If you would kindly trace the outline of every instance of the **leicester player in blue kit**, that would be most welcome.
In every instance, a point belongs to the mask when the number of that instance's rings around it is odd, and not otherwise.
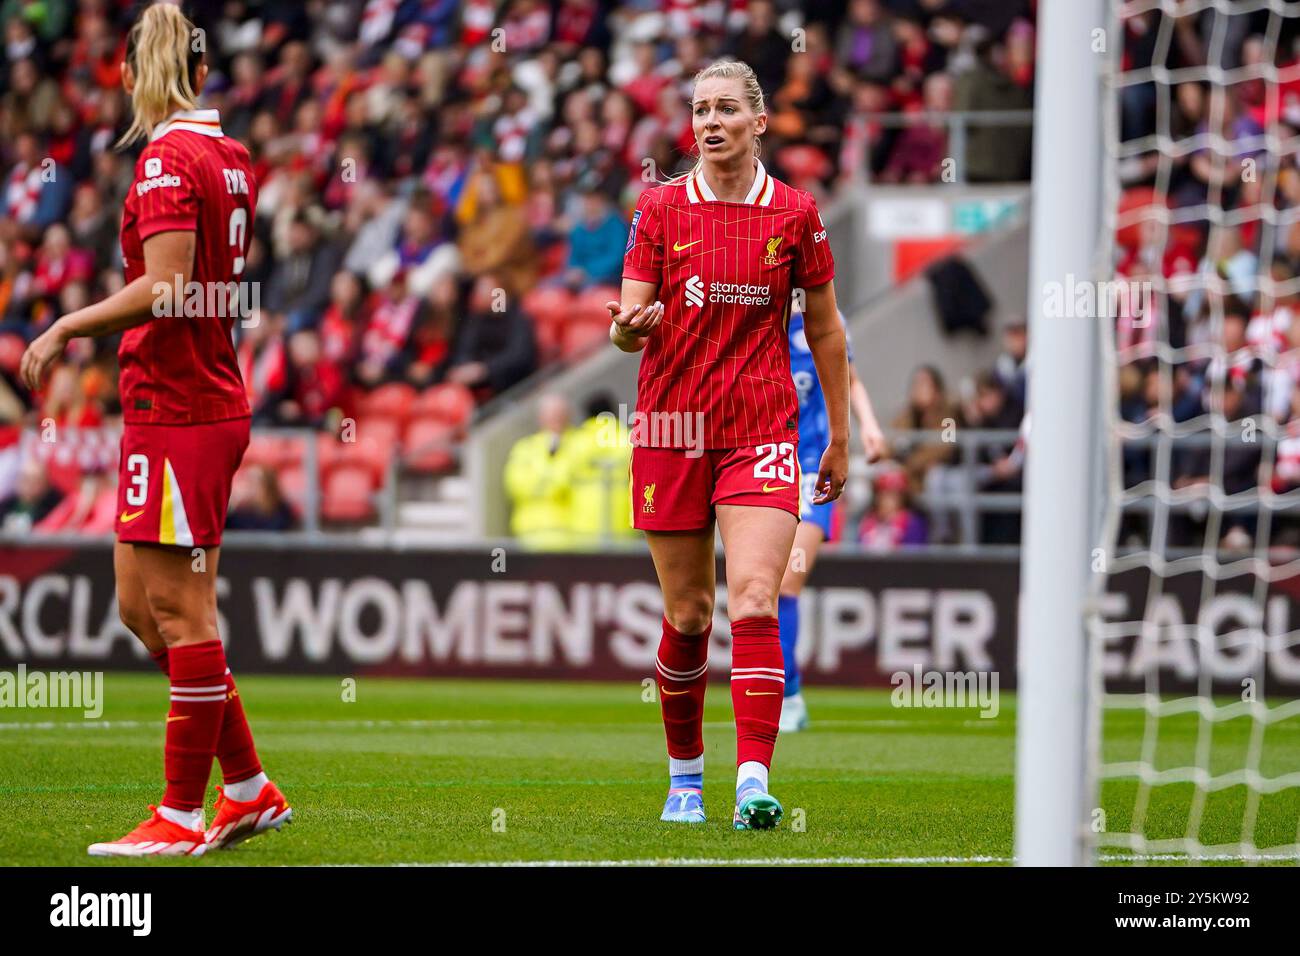
[[[796,530],[794,545],[780,587],[778,603],[778,619],[785,674],[784,695],[779,727],[782,733],[804,729],[808,724],[807,710],[801,692],[796,650],[799,634],[799,596],[813,568],[821,544],[832,538],[832,518],[837,502],[814,504],[815,485],[821,456],[829,441],[828,417],[821,387],[805,336],[803,314],[793,311],[789,324],[791,371],[799,402],[800,522]],[[849,347],[850,379],[850,406],[858,420],[863,447],[868,463],[878,460],[886,450],[885,439],[876,418],[866,389],[857,376],[852,364],[851,341]]]

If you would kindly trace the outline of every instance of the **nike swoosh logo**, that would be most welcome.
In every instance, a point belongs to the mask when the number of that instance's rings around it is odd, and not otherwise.
[[[166,719],[166,723],[170,723],[174,721],[189,719],[189,715],[169,715]]]
[[[689,690],[677,691],[670,691],[660,685],[661,692],[666,696],[677,696],[689,693]]]
[[[119,517],[119,520],[123,523],[128,523],[136,519],[144,513],[144,508],[134,513],[128,513],[124,510]]]
[[[704,241],[701,239],[682,245],[674,241],[673,252],[679,252],[689,248],[694,245]]]
[[[775,696],[780,692],[756,692],[746,688],[745,694],[749,697],[756,696]]]
[[[763,493],[769,493],[781,490],[785,490],[791,487],[790,485],[769,486],[766,482],[762,488]]]

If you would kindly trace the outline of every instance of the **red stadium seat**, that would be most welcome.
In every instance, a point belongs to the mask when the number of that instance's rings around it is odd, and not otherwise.
[[[562,357],[567,361],[571,361],[593,352],[597,347],[609,344],[609,323],[601,318],[596,321],[585,320],[572,323],[565,331]]]
[[[389,446],[399,443],[405,427],[405,422],[396,418],[385,415],[376,414],[359,417],[356,421],[355,437],[358,443],[367,440]]]
[[[435,419],[462,429],[467,426],[474,412],[475,404],[472,392],[463,386],[453,383],[443,383],[428,388],[420,394],[413,408],[413,416],[417,419]]]
[[[365,466],[343,465],[333,471],[326,482],[322,502],[322,515],[326,520],[340,522],[351,522],[368,520],[374,516],[375,508],[372,498],[373,486],[370,472]]]
[[[524,294],[522,301],[522,310],[537,323],[552,321],[562,321],[569,315],[573,305],[573,294],[566,289],[554,287],[537,287]]]
[[[341,458],[330,471],[340,468],[359,465],[368,469],[376,485],[382,484],[385,474],[400,440],[401,426],[391,419],[380,417],[371,417],[357,420],[353,441],[346,441],[337,443],[341,451]]]
[[[564,324],[556,322],[534,322],[534,329],[535,338],[542,364],[548,364],[557,360],[560,356],[562,349]]]
[[[416,389],[407,383],[395,382],[382,385],[371,391],[362,395],[359,402],[359,415],[381,415],[404,422],[410,417],[412,405],[416,397]]]
[[[248,467],[261,465],[277,469],[284,463],[286,444],[283,436],[260,433],[255,433],[250,438],[249,444],[242,459],[242,465]]]
[[[307,478],[304,469],[299,466],[293,466],[279,471],[278,478],[279,486],[284,497],[299,514],[303,513],[305,509]]]
[[[321,433],[317,438],[317,462],[323,476],[343,462],[347,454],[346,443],[340,441],[335,435],[328,433]]]
[[[281,450],[280,467],[287,467],[302,464],[306,458],[308,442],[314,440],[311,436],[293,435],[285,435],[281,441]]]
[[[456,459],[454,448],[457,442],[458,429],[449,423],[435,419],[426,419],[413,422],[407,432],[403,453],[404,463],[410,470],[423,473],[433,473],[447,471],[454,466]]]
[[[830,161],[822,150],[814,146],[803,144],[797,144],[784,147],[780,151],[777,158],[781,167],[787,171],[791,183],[799,186],[812,180],[825,180],[832,170]]]
[[[605,305],[608,301],[620,299],[620,289],[610,286],[596,286],[579,293],[575,300],[568,324],[576,322],[594,322],[598,320],[604,323],[604,327],[608,330],[610,314]]]
[[[532,321],[543,361],[554,361],[562,351],[563,329],[572,315],[575,301],[573,294],[565,288],[533,288],[523,296],[523,311]]]

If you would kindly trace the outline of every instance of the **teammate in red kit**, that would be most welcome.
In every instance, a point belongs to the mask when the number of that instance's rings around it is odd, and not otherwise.
[[[715,588],[714,521],[724,543],[732,647],[731,692],[736,721],[738,770],[733,825],[738,829],[768,828],[777,824],[783,810],[767,785],[782,703],[783,663],[776,610],[779,587],[791,550],[799,513],[798,400],[792,381],[786,325],[794,292],[802,289],[806,334],[827,405],[829,444],[820,461],[815,502],[837,499],[847,477],[849,374],[845,334],[838,315],[833,284],[834,265],[824,226],[811,196],[771,178],[758,158],[758,141],[768,122],[761,89],[752,69],[741,62],[718,62],[696,75],[692,98],[693,130],[700,158],[692,172],[643,193],[631,222],[619,302],[611,302],[611,339],[622,351],[642,351],[631,469],[634,521],[646,534],[664,597],[665,615],[656,663],[669,753],[670,790],[661,820],[703,823],[703,705]]]
[[[239,284],[251,231],[257,191],[246,148],[223,135],[217,111],[195,108],[207,71],[191,22],[171,3],[147,6],[130,34],[121,76],[135,115],[123,143],[148,135],[124,209],[120,236],[127,284],[110,298],[64,316],[30,345],[22,360],[21,377],[33,391],[71,338],[122,333],[118,357],[123,418],[114,563],[121,620],[139,637],[172,684],[165,740],[166,794],[147,820],[119,840],[89,846],[91,856],[198,855],[284,825],[293,813],[261,767],[217,630],[216,585],[220,545],[233,477],[249,441],[250,413],[232,342],[233,319],[247,301]],[[203,804],[214,755],[224,774],[212,827],[205,830]]]

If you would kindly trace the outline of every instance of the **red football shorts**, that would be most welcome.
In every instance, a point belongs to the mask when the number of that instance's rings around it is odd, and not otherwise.
[[[705,528],[715,519],[715,507],[720,504],[779,508],[799,517],[799,472],[795,442],[774,442],[739,448],[698,451],[634,446],[631,461],[631,491],[634,528],[653,531],[681,531]]]
[[[250,418],[238,418],[213,423],[190,425],[125,424],[122,436],[119,466],[117,536],[121,542],[152,543],[189,547],[215,547],[220,545],[230,498],[232,482],[249,442]]]

